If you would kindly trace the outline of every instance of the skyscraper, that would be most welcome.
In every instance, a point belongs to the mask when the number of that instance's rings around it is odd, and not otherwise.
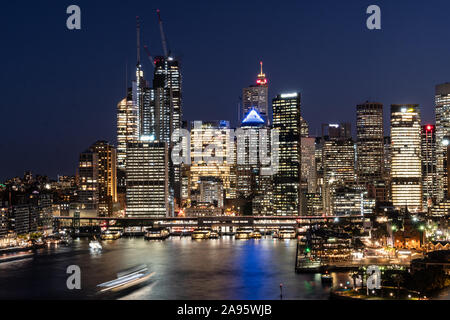
[[[163,142],[130,142],[127,147],[126,178],[126,183],[127,187],[126,192],[126,216],[131,217],[162,217],[171,216],[172,214],[169,202],[168,169],[169,157],[167,144]]]
[[[262,116],[253,107],[241,122],[241,126],[238,130],[239,135],[237,139],[237,144],[236,148],[237,156],[236,172],[237,182],[236,186],[237,192],[237,197],[251,203],[253,215],[269,215],[272,211],[272,176],[262,174],[263,161],[260,154],[263,153],[267,156],[266,150],[270,152],[271,132]]]
[[[269,124],[268,113],[269,115],[268,104],[268,89],[267,78],[263,72],[262,65],[262,61],[260,64],[261,70],[257,77],[256,84],[243,89],[243,113],[241,119],[242,119],[254,108],[258,113],[264,120],[266,124]]]
[[[179,61],[173,57],[169,56],[170,57],[157,56],[154,61],[155,65],[153,83],[153,100],[155,116],[155,126],[156,140],[169,143],[171,142],[171,135],[174,130],[181,128],[182,116],[182,81]]]
[[[278,170],[274,176],[273,205],[273,215],[300,215],[301,201],[301,99],[301,95],[297,92],[292,93],[280,94],[272,100],[273,110],[273,128],[279,132],[279,141],[274,146],[278,151],[279,163]]]
[[[234,199],[236,196],[236,187],[232,172],[235,168],[234,141],[230,141],[230,134],[229,121],[209,121],[205,122],[199,121],[193,121],[191,124],[191,157],[190,176],[189,180],[191,183],[190,190],[198,190],[199,186],[198,183],[201,177],[214,177],[222,181],[226,199]],[[228,160],[233,161],[230,164]]]
[[[99,199],[98,168],[98,154],[92,150],[88,149],[80,154],[79,159],[78,173],[79,177],[79,181],[78,200],[81,205],[81,210],[91,211],[93,215],[96,215],[98,208]]]
[[[420,133],[421,131],[419,106],[414,104],[406,104],[404,105],[391,105],[391,194],[394,206],[401,208],[407,207],[410,210],[420,210],[422,207],[421,154],[421,140]]]
[[[138,137],[138,130],[137,109],[132,100],[131,97],[128,97],[123,99],[118,103],[117,108],[117,164],[118,168],[124,170],[126,165],[126,148],[128,142],[137,141]]]
[[[306,185],[302,188],[308,193],[316,193],[316,177],[315,146],[315,142],[316,138],[312,137],[301,137],[301,161],[302,165],[301,169],[302,185]]]
[[[116,164],[117,162],[116,149],[106,141],[98,141],[89,148],[97,154],[98,164],[98,180],[99,202],[99,214],[103,215],[107,214],[111,215],[113,212],[113,204],[118,201],[117,194],[117,175]]]
[[[437,172],[436,145],[435,125],[423,125],[421,131],[421,145],[422,167],[422,177],[423,207],[428,209],[434,204],[436,204],[437,194],[438,196]]]
[[[169,55],[170,56],[157,56],[154,61],[155,65],[153,83],[153,88],[150,95],[152,100],[152,110],[154,110],[154,116],[155,140],[168,143],[170,155],[173,146],[172,135],[174,131],[181,128],[182,122],[182,81],[180,63],[177,59]],[[180,204],[181,199],[181,166],[172,164],[171,157],[169,159],[169,184],[171,203],[175,197]]]
[[[332,139],[326,138],[323,144],[322,151],[323,178],[324,182],[322,195],[323,199],[325,213],[332,214],[333,204],[337,188],[341,186],[348,186],[355,183],[355,144],[351,138],[345,139]]]
[[[438,192],[437,201],[439,202],[447,198],[448,190],[446,157],[447,159],[447,146],[445,142],[450,135],[450,83],[436,85],[435,92],[435,105],[436,127],[436,154],[437,164]]]
[[[357,169],[358,181],[362,184],[372,184],[378,180],[382,180],[383,176],[383,163],[384,159],[383,154],[384,153],[383,146],[384,139],[383,128],[383,105],[380,103],[373,103],[367,102],[362,104],[357,105],[356,109],[357,149]]]

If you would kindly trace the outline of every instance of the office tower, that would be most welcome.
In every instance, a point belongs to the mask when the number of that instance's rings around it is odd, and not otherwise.
[[[310,137],[301,137],[301,173],[302,188],[308,193],[316,193],[316,167],[315,144],[316,138]],[[305,185],[305,187],[302,186]]]
[[[330,139],[346,139],[351,138],[351,124],[349,123],[342,123],[340,124],[322,124],[322,137],[327,137]]]
[[[356,179],[355,168],[355,145],[352,139],[327,139],[324,141],[322,150],[323,172],[323,193],[324,209],[326,214],[332,214],[333,202],[335,190],[340,186],[350,185],[355,183]]]
[[[222,180],[215,177],[201,177],[199,184],[199,190],[197,202],[197,205],[202,204],[207,204],[215,206],[213,207],[224,208],[224,198],[223,185]]]
[[[273,112],[273,129],[278,130],[279,136],[279,142],[273,143],[278,152],[279,163],[278,170],[273,177],[274,181],[273,200],[273,215],[300,215],[301,207],[301,190],[300,186],[301,182],[301,97],[300,93],[287,93],[278,95],[272,100]]]
[[[241,137],[236,138],[238,139],[236,148],[238,162],[237,160],[236,171],[237,181],[236,190],[238,198],[246,198],[253,197],[255,190],[255,174],[259,173],[259,168],[261,164],[259,157],[259,152],[260,134],[260,130],[266,130],[266,134],[271,134],[265,127],[265,121],[261,116],[256,109],[251,109],[241,123],[241,127],[239,130]]]
[[[261,152],[269,158],[271,149],[271,132],[264,119],[255,108],[252,108],[241,122],[241,126],[237,131],[238,134],[236,150],[237,154],[236,175],[236,193],[238,198],[251,203],[252,213],[254,215],[270,214],[272,210],[272,176],[268,175],[262,174],[263,167],[267,166],[261,157]]]
[[[140,60],[140,24],[138,19],[137,21],[136,36],[137,52],[137,59],[135,79],[132,83],[131,94],[133,105],[135,106],[137,114],[137,131],[138,139],[145,141],[154,140],[154,112],[152,109],[150,88],[148,81],[145,80],[143,71]]]
[[[362,184],[373,184],[377,181],[383,179],[383,171],[384,151],[383,144],[384,140],[383,129],[383,105],[380,103],[375,103],[368,102],[357,105],[356,110],[357,150],[357,171],[358,181]]]
[[[258,113],[264,120],[266,124],[269,124],[269,120],[268,117],[269,113],[268,100],[268,86],[266,77],[262,69],[262,61],[260,64],[261,70],[257,77],[256,84],[243,89],[243,111],[241,119],[242,119],[254,108]]]
[[[98,141],[92,145],[90,149],[97,154],[98,162],[98,181],[99,203],[99,215],[113,214],[113,204],[118,201],[117,190],[117,172],[116,165],[117,161],[116,148],[105,141]]]
[[[8,223],[8,219],[9,215],[8,212],[9,212],[7,204],[5,203],[0,202],[0,240],[6,237],[8,233],[9,228]]]
[[[447,153],[447,146],[445,142],[450,135],[450,83],[436,85],[435,92],[435,105],[436,127],[436,150],[437,168],[438,188],[437,203],[448,198],[447,167],[446,163]]]
[[[86,150],[80,154],[79,159],[78,173],[79,177],[79,182],[78,201],[81,205],[80,209],[93,212],[91,213],[93,214],[97,212],[99,200],[98,167],[99,162],[97,153],[90,150]]]
[[[421,210],[422,206],[421,155],[421,139],[420,134],[421,130],[420,121],[420,111],[418,105],[410,104],[405,105],[391,105],[391,190],[391,194],[394,206],[401,208],[408,208],[409,211]]]
[[[364,186],[355,186],[357,185],[351,187],[343,186],[337,188],[334,193],[333,206],[333,214],[337,216],[365,215],[371,214],[375,206],[375,199],[369,197],[368,192]]]
[[[30,207],[30,212],[32,216],[36,219],[36,229],[43,232],[52,233],[53,227],[53,194],[39,193],[41,194],[33,194],[29,196],[28,203]]]
[[[198,121],[191,122],[191,157],[190,176],[191,190],[198,190],[199,186],[198,183],[201,177],[215,177],[222,181],[226,199],[232,199],[236,198],[236,186],[232,172],[234,169],[235,160],[234,141],[231,141],[230,134],[229,121],[210,121],[206,122]]]
[[[423,207],[428,209],[433,206],[436,202],[437,197],[438,193],[437,174],[436,143],[435,126],[430,124],[421,126],[421,148],[422,170],[422,201]]]
[[[301,135],[302,139],[304,137],[308,137],[309,135],[309,126],[306,120],[305,121],[303,117],[301,117]]]
[[[154,70],[153,87],[151,94],[152,104],[152,110],[154,110],[155,132],[155,137],[157,141],[168,143],[170,155],[173,145],[171,138],[174,131],[181,128],[182,122],[182,79],[180,66],[180,62],[172,56],[157,56],[154,61],[155,66]],[[174,198],[181,202],[181,166],[173,164],[170,156],[169,171],[169,184],[171,203]]]
[[[386,201],[391,201],[391,148],[391,141],[390,136],[385,136],[384,139],[384,158],[383,179],[385,182],[386,187],[386,191],[385,195],[386,197]]]
[[[169,161],[168,148],[166,143],[162,142],[130,142],[127,147],[126,178],[126,183],[127,187],[126,192],[126,217],[164,217],[174,215],[169,206],[168,165]]]
[[[138,137],[138,130],[137,109],[130,97],[122,99],[117,106],[117,167],[122,170],[125,169],[126,163],[126,148],[128,143],[133,141],[137,141]]]
[[[170,56],[169,57],[157,56],[154,61],[155,65],[153,82],[155,118],[156,139],[162,142],[170,143],[171,135],[174,130],[181,128],[182,118],[182,79],[180,65],[178,60]]]

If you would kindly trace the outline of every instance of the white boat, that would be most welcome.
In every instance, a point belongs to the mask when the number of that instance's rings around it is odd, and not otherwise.
[[[90,249],[94,251],[98,251],[102,250],[102,247],[99,241],[95,240],[91,240],[89,244]]]
[[[150,273],[148,269],[147,265],[141,265],[118,273],[116,279],[97,285],[100,288],[99,293],[113,292],[117,292],[134,287],[147,281],[150,277],[154,275],[154,272]]]

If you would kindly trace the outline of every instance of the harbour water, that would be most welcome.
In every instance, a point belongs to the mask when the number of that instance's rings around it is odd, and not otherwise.
[[[329,299],[330,287],[322,284],[319,274],[298,274],[294,273],[296,246],[296,241],[267,238],[247,240],[236,240],[232,237],[198,241],[185,237],[172,237],[163,241],[147,241],[142,238],[125,238],[109,241],[102,241],[103,250],[95,252],[89,249],[89,241],[85,239],[75,239],[72,245],[41,249],[30,258],[18,261],[13,261],[0,264],[0,299],[95,299],[96,285],[116,278],[117,272],[134,266],[145,264],[155,273],[148,284],[120,298],[121,299],[297,299]],[[69,276],[66,272],[69,265],[78,265],[81,271],[81,290],[69,290],[65,282]],[[333,274],[333,278],[340,277],[339,282],[344,275]],[[280,297],[280,284],[282,284],[282,297]]]

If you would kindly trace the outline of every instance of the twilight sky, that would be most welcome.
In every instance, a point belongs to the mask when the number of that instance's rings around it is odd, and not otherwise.
[[[312,134],[319,133],[320,123],[348,121],[355,122],[355,105],[366,100],[382,102],[385,106],[385,129],[388,134],[389,106],[394,103],[420,103],[423,122],[434,122],[434,84],[450,81],[450,2],[443,0],[421,1],[417,0],[373,1],[358,0],[274,1],[270,0],[188,1],[83,0],[44,1],[0,2],[1,71],[0,75],[2,127],[0,167],[0,180],[23,174],[26,169],[53,177],[59,174],[74,174],[80,152],[97,140],[103,139],[116,143],[116,104],[125,94],[125,70],[128,63],[128,81],[132,78],[135,62],[135,16],[141,16],[143,41],[154,55],[162,53],[155,9],[160,8],[170,48],[182,61],[184,107],[184,120],[205,120],[222,119],[237,122],[236,106],[243,87],[254,83],[261,59],[269,82],[269,99],[278,93],[296,90],[302,92],[302,113],[310,125]],[[366,28],[366,7],[374,3],[381,7],[382,31],[371,31]],[[70,31],[66,27],[66,7],[74,3],[81,7],[81,30]],[[142,58],[147,80],[151,78],[152,69],[143,50]]]

